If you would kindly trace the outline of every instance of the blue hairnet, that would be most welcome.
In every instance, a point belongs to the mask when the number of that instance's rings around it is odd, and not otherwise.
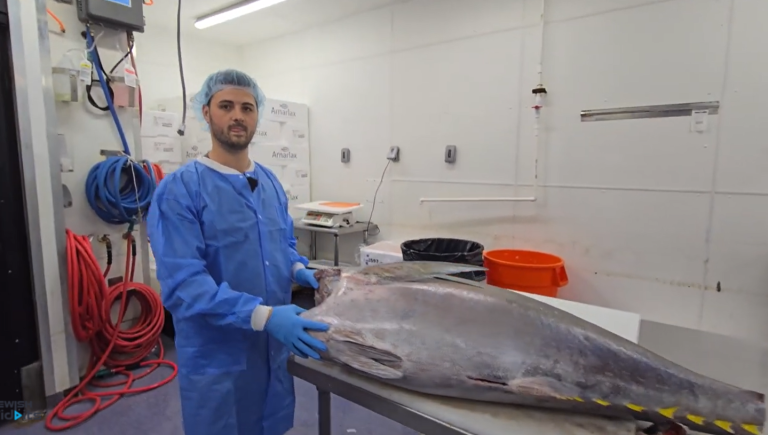
[[[205,131],[209,131],[209,126],[203,114],[203,106],[208,105],[214,94],[224,89],[232,87],[240,88],[250,92],[254,97],[256,101],[258,112],[258,120],[260,121],[263,115],[266,97],[254,79],[243,72],[231,69],[216,72],[208,76],[202,86],[200,91],[193,97],[191,102],[192,108],[197,118],[201,122],[202,127]]]

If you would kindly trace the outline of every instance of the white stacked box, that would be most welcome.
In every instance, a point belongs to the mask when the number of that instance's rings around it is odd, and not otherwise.
[[[144,111],[141,129],[142,158],[157,164],[162,168],[164,173],[168,174],[178,169],[184,160],[183,157],[182,142],[177,133],[179,122],[179,117],[176,113],[157,111]]]
[[[292,208],[295,205],[310,202],[310,163],[308,123],[308,106],[304,104],[279,100],[268,99],[265,108],[263,116],[250,147],[249,155],[254,160],[267,167],[274,172],[280,181],[288,197],[291,214],[299,218],[303,213]]]

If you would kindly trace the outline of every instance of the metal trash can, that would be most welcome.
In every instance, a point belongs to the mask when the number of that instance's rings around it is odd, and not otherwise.
[[[444,238],[427,238],[404,241],[401,245],[401,250],[403,257],[403,261],[436,261],[463,264],[483,267],[484,263],[483,256],[484,246],[478,242],[460,239]],[[476,281],[482,281],[486,279],[486,273],[483,271],[469,272],[451,275],[460,278]]]

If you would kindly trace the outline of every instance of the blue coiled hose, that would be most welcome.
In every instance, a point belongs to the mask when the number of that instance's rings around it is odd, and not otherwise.
[[[102,71],[101,61],[95,48],[95,43],[91,35],[89,26],[86,30],[87,46],[92,47],[94,65],[111,114],[122,143],[124,155],[108,157],[105,161],[98,163],[91,168],[86,180],[85,193],[91,207],[100,219],[111,224],[135,224],[146,217],[156,186],[156,181],[154,171],[145,172],[142,165],[132,160],[127,140],[108,90],[106,81]],[[149,161],[145,163],[150,167]]]
[[[126,156],[114,156],[93,166],[87,175],[85,192],[89,204],[99,218],[110,224],[124,224],[139,223],[140,217],[145,218],[156,187],[154,172],[147,173],[141,164],[135,162]]]

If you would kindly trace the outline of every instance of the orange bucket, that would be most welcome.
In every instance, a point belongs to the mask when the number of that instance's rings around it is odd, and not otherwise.
[[[487,269],[487,283],[493,286],[552,297],[557,297],[558,289],[568,284],[568,279],[563,260],[558,256],[540,252],[521,250],[491,250],[483,253],[484,265]]]

